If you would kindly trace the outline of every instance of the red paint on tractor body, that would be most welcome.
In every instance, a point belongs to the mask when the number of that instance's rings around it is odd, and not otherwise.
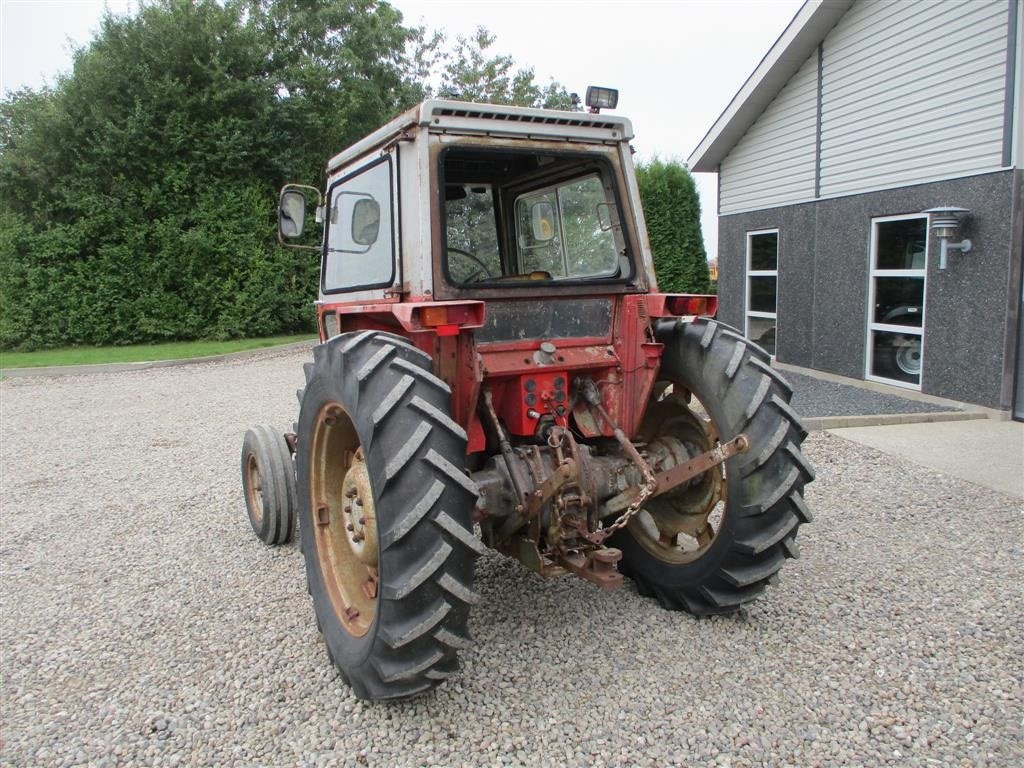
[[[435,360],[435,371],[452,389],[452,416],[468,432],[467,454],[486,450],[486,436],[476,411],[482,385],[487,384],[492,390],[496,410],[512,436],[531,437],[543,419],[564,425],[572,416],[573,425],[584,437],[612,436],[610,425],[594,420],[591,410],[573,401],[572,381],[582,375],[596,382],[604,409],[631,439],[636,435],[647,402],[657,378],[663,345],[654,340],[652,320],[681,316],[675,310],[704,309],[710,314],[717,308],[717,297],[673,294],[629,294],[612,296],[613,314],[609,335],[574,338],[538,338],[478,344],[472,331],[483,326],[486,314],[486,301],[435,302],[429,297],[392,298],[370,303],[323,303],[317,306],[321,342],[339,333],[361,330],[381,330],[404,336]],[[552,354],[542,354],[541,344],[552,341],[557,347]]]

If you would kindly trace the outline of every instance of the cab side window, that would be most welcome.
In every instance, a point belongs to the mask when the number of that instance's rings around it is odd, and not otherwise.
[[[325,294],[388,286],[394,281],[394,244],[392,174],[390,157],[385,157],[336,182],[329,188],[327,234],[322,273],[322,289]]]

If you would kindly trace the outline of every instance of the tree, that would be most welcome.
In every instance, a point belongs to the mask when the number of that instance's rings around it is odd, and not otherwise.
[[[38,347],[74,343],[127,343],[168,339],[259,335],[312,328],[310,297],[317,283],[315,258],[276,246],[273,216],[277,188],[288,179],[320,180],[327,157],[421,97],[422,89],[410,76],[406,48],[418,33],[401,25],[401,16],[391,6],[371,0],[160,0],[130,17],[105,16],[96,39],[75,55],[73,71],[50,91],[17,93],[0,107],[0,334],[0,346]]]
[[[660,290],[665,292],[706,293],[710,291],[710,277],[700,224],[700,204],[693,178],[684,165],[676,161],[664,161],[657,158],[637,166],[637,178]]]
[[[265,36],[268,75],[278,102],[279,130],[290,138],[289,153],[296,159],[288,166],[293,178],[320,179],[327,156],[353,143],[425,96],[423,86],[419,83],[417,68],[410,51],[423,41],[424,30],[403,26],[401,13],[387,3],[374,0],[252,0],[253,23]]]
[[[545,86],[536,83],[533,67],[515,68],[515,63],[511,56],[499,54],[491,55],[489,50],[496,40],[495,36],[483,26],[479,26],[471,37],[459,36],[451,49],[441,53],[445,39],[443,35],[435,35],[427,44],[426,48],[433,51],[434,56],[420,56],[428,60],[425,68],[428,73],[436,70],[439,62],[448,62],[440,74],[439,94],[465,101],[564,110],[577,109],[572,97],[560,83],[552,80]]]
[[[169,339],[222,338],[312,329],[311,298],[317,288],[317,257],[277,246],[273,218],[277,191],[285,181],[322,182],[327,159],[421,99],[428,91],[423,79],[433,54],[437,75],[452,87],[470,88],[464,96],[518,104],[568,106],[570,97],[560,85],[537,86],[531,69],[515,69],[511,57],[484,55],[495,39],[484,30],[460,45],[450,70],[438,54],[443,34],[403,25],[401,13],[382,0],[154,0],[129,17],[105,15],[95,40],[74,55],[73,71],[47,90],[19,92],[0,102],[0,347],[30,348],[71,344],[121,344]]]

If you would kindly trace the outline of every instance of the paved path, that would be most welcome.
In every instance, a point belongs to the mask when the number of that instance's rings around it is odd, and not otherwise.
[[[978,420],[848,428],[829,430],[834,435],[904,458],[967,480],[973,483],[1024,499],[1024,423],[989,419]]]
[[[935,403],[912,400],[894,393],[889,394],[870,389],[827,380],[785,369],[782,374],[795,387],[792,405],[803,417],[850,416],[876,414],[914,414],[948,412],[957,412],[956,408]]]

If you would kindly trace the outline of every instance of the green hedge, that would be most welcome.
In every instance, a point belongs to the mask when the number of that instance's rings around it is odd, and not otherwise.
[[[0,346],[10,349],[241,337],[303,332],[312,328],[318,266],[316,253],[281,248],[276,244],[274,214],[277,189],[288,180],[321,181],[325,158],[420,98],[423,90],[410,78],[404,50],[417,33],[402,26],[400,14],[389,5],[368,0],[167,0],[143,6],[135,17],[105,17],[95,41],[75,55],[73,72],[51,90],[19,92],[0,103]]]
[[[711,288],[710,277],[700,223],[700,202],[692,176],[683,164],[673,161],[667,162],[657,159],[637,166],[637,178],[660,291],[665,292],[694,293],[709,293]]]

